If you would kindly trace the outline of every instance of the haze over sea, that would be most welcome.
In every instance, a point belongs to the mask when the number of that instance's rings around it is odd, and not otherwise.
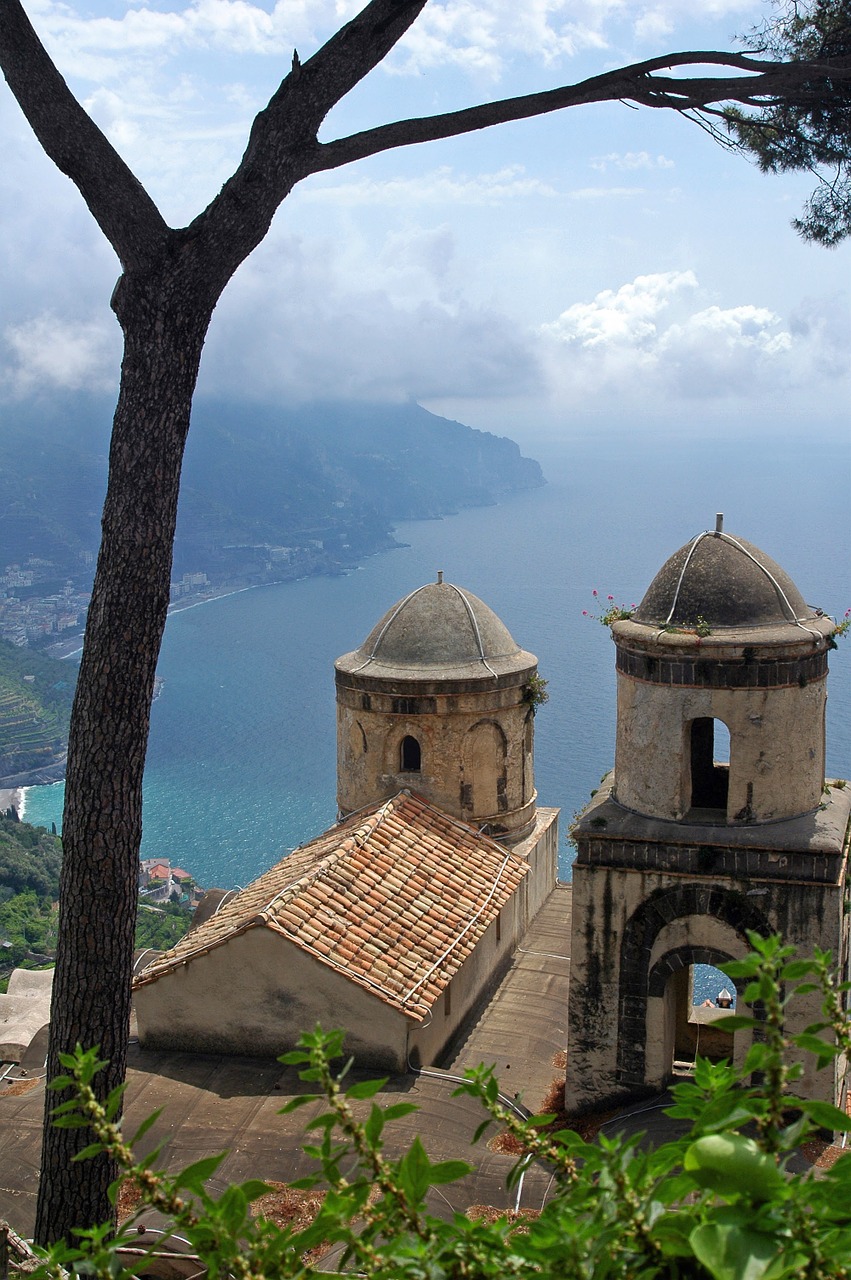
[[[536,720],[536,778],[540,803],[562,807],[562,833],[614,760],[614,651],[607,631],[581,612],[597,612],[591,590],[627,605],[637,603],[664,560],[695,533],[714,526],[715,512],[725,512],[725,529],[758,545],[788,570],[808,601],[839,617],[851,603],[851,536],[848,519],[850,448],[845,444],[819,449],[815,429],[810,442],[771,438],[657,441],[604,437],[523,450],[540,459],[549,485],[442,521],[402,524],[396,533],[408,547],[371,558],[349,576],[321,578],[247,591],[175,613],[169,618],[159,668],[165,688],[154,706],[145,782],[143,855],[169,857],[206,887],[244,885],[292,848],[319,833],[335,819],[335,716],[333,664],[337,656],[358,646],[389,605],[443,570],[447,580],[469,589],[496,610],[521,646],[535,652],[551,698]],[[827,775],[848,777],[851,772],[851,637],[830,658]],[[32,823],[60,826],[64,785],[27,789],[24,816]],[[565,835],[560,861],[566,876],[570,857]]]

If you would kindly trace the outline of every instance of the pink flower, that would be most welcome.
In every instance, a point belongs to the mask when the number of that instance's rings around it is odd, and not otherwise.
[[[607,598],[607,600],[612,601],[614,600],[614,596],[612,595],[608,595]]]
[[[583,610],[582,612],[582,616],[588,616],[588,612],[587,610]]]
[[[596,588],[592,590],[592,594],[595,598],[598,596],[598,592]]]

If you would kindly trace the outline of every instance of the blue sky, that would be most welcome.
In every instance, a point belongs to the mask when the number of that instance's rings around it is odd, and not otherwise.
[[[233,280],[216,313],[205,353],[198,393],[287,403],[327,397],[418,401],[436,411],[532,444],[555,435],[632,431],[727,435],[755,431],[846,440],[851,317],[848,246],[829,251],[801,243],[789,225],[811,188],[805,176],[768,177],[717,147],[697,126],[662,112],[611,103],[385,155],[305,182],[284,204],[266,241]],[[303,60],[357,7],[344,0],[154,0],[150,2],[25,0],[30,15],[66,78],[175,226],[190,220],[218,190],[242,153],[251,119],[289,67],[294,46]],[[752,0],[621,0],[434,0],[392,56],[331,115],[324,137],[378,123],[569,82],[634,59],[687,48],[724,48],[771,12]],[[116,387],[121,338],[108,304],[118,265],[74,189],[45,159],[5,86],[0,96],[5,159],[0,178],[0,271],[0,399],[8,403],[47,390]]]

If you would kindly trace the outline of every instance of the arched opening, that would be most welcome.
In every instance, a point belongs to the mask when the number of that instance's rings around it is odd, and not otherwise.
[[[400,768],[402,772],[421,772],[421,750],[419,742],[412,736],[408,735],[403,738],[400,749]]]
[[[663,1087],[672,1070],[676,1032],[676,996],[683,986],[668,986],[669,977],[692,966],[717,966],[747,953],[749,929],[767,937],[772,929],[756,903],[721,885],[679,883],[650,894],[635,910],[624,927],[620,951],[617,1068],[617,1081],[627,1088]],[[743,1066],[752,1038],[747,1029],[728,1039],[729,1050],[720,1056],[734,1055],[736,1066]],[[758,1003],[753,1006],[753,1016],[760,1021],[766,1014]],[[723,982],[735,996],[732,980],[723,977]],[[656,956],[648,969],[647,948]],[[685,1017],[692,1015],[690,1003],[686,1006]],[[684,985],[688,996],[688,974]]]
[[[691,722],[690,737],[691,791],[691,810],[707,811],[714,816],[721,812],[726,816],[729,787],[730,732],[724,723],[711,717],[700,717]]]
[[[691,1073],[695,1059],[699,1056],[712,1062],[732,1061],[734,1052],[734,1034],[721,1028],[718,1021],[735,1011],[736,997],[735,983],[719,969],[707,964],[691,964],[684,972],[686,980],[683,1002],[678,1005],[673,1070],[674,1075]]]
[[[480,721],[469,729],[465,737],[462,753],[463,776],[469,791],[471,815],[478,819],[493,816],[508,809],[507,746],[505,735],[500,726],[492,721]]]
[[[682,947],[662,957],[652,971],[648,994],[646,1031],[647,1051],[645,1080],[655,1088],[664,1088],[673,1080],[692,1075],[697,1056],[713,1062],[733,1061],[735,1049],[733,1033],[722,1029],[719,1021],[731,1012],[736,1000],[735,984],[719,970],[704,962],[695,962],[695,955],[707,955],[707,950]]]

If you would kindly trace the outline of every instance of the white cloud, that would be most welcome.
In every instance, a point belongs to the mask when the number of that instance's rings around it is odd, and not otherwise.
[[[772,309],[746,302],[727,307],[704,301],[703,292],[693,271],[646,274],[615,290],[604,290],[590,302],[572,304],[553,322],[542,326],[542,335],[549,348],[549,364],[555,388],[575,401],[627,397],[628,402],[642,400],[755,398],[787,389],[805,388],[816,377],[847,378],[851,318],[845,305],[845,322],[838,338],[835,318],[843,310],[836,301],[828,310],[813,303],[808,313],[787,324]]]
[[[514,57],[531,58],[548,67],[587,49],[603,49],[606,45],[604,30],[606,20],[621,9],[618,0],[588,0],[584,3],[571,3],[566,0],[466,0],[453,0],[447,3],[431,2],[399,46],[399,55],[390,63],[390,68],[412,73],[453,64],[473,74],[497,80]]]
[[[61,0],[32,0],[31,11],[42,36],[61,64],[80,76],[105,80],[122,78],[133,60],[168,60],[196,50],[222,50],[233,56],[280,56],[297,47],[303,60],[363,6],[356,0],[275,0],[271,7],[247,0],[173,0],[170,9],[152,2],[130,5],[120,17],[77,10]],[[480,79],[497,80],[515,58],[550,68],[588,51],[601,51],[621,42],[625,30],[640,42],[657,42],[674,35],[678,26],[694,20],[693,0],[660,0],[656,3],[624,5],[623,0],[431,0],[387,62],[385,71],[417,75],[433,69],[458,68]],[[702,16],[718,20],[754,11],[754,0],[702,0]]]
[[[697,288],[697,280],[691,271],[640,276],[616,291],[608,290],[599,293],[591,303],[576,303],[563,312],[556,321],[543,326],[542,331],[561,343],[582,349],[610,348],[614,345],[637,348],[658,337],[657,319],[679,292]]]
[[[99,391],[114,388],[116,384],[120,345],[117,330],[107,323],[65,319],[50,313],[45,313],[33,319],[7,326],[3,334],[3,341],[10,358],[2,379],[14,395],[21,395],[52,389]]]
[[[458,174],[449,166],[443,166],[421,176],[380,180],[367,178],[329,184],[315,183],[299,193],[300,199],[307,202],[330,202],[345,206],[376,205],[410,205],[420,207],[427,204],[476,205],[496,205],[510,199],[533,197],[551,197],[557,194],[553,187],[540,179],[528,177],[522,165],[513,165],[491,173]]]
[[[657,169],[671,169],[675,167],[675,162],[662,155],[653,156],[645,150],[638,152],[628,152],[624,154],[612,153],[592,158],[590,162],[590,168],[600,172],[605,172],[611,168],[621,171],[652,170]]]
[[[270,10],[244,0],[197,0],[165,10],[144,5],[129,9],[119,18],[82,15],[67,4],[43,0],[32,6],[34,19],[44,38],[64,63],[70,62],[77,74],[84,75],[98,67],[103,75],[114,58],[116,69],[126,57],[158,55],[173,56],[185,50],[219,48],[234,54],[278,54],[300,43],[314,43],[324,27],[329,33],[340,19],[332,0],[278,0]]]
[[[575,201],[581,201],[604,200],[614,198],[631,198],[645,194],[644,188],[638,187],[585,187],[576,189],[570,192],[570,198]]]

